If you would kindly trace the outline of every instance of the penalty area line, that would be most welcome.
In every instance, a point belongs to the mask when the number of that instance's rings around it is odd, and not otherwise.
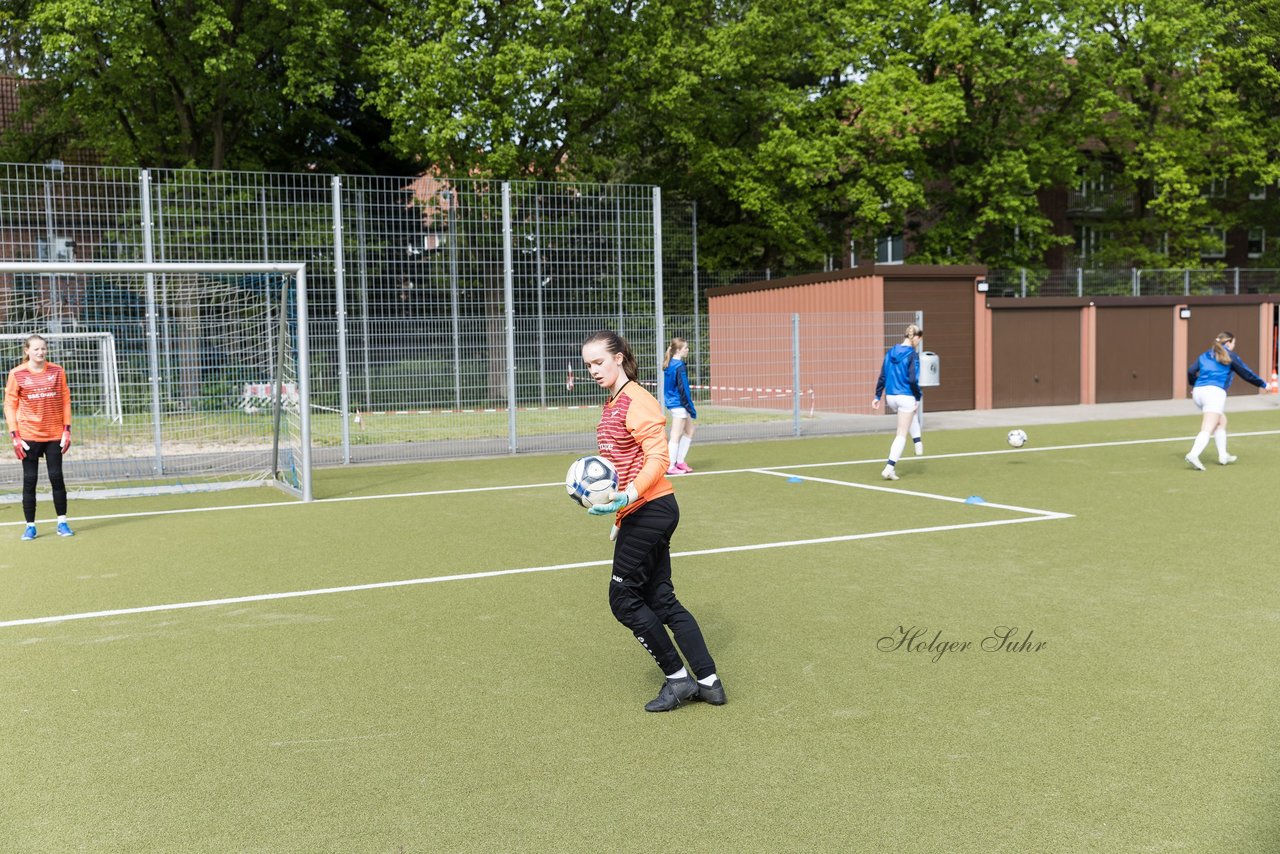
[[[64,622],[269,601],[457,581],[613,565],[610,559],[440,576],[370,583],[296,591],[260,594],[67,614],[0,621],[0,628],[50,624]],[[1067,513],[1010,519],[873,532],[675,552],[671,557],[678,558],[845,542],[916,534],[933,533],[1071,518]]]

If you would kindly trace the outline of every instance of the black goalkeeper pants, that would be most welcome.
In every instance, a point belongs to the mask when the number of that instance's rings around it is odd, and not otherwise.
[[[618,621],[631,630],[641,644],[652,655],[664,674],[676,673],[684,666],[679,652],[687,658],[689,666],[700,679],[717,671],[696,620],[676,597],[673,586],[670,547],[671,538],[679,523],[679,509],[674,495],[667,495],[647,503],[623,519],[616,541],[609,595],[611,610]],[[666,632],[669,626],[676,640],[674,645]]]
[[[45,459],[48,478],[51,486],[56,515],[63,516],[67,511],[67,494],[63,475],[61,446],[59,441],[28,441],[30,447],[22,461],[23,473],[23,483],[22,504],[26,524],[34,524],[36,517],[36,493],[39,459],[42,455]]]

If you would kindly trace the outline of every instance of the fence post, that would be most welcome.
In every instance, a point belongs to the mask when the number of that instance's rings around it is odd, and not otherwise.
[[[369,301],[367,248],[364,199],[366,191],[362,188],[356,194],[356,223],[358,232],[362,346],[364,391],[364,406],[368,409],[372,408],[370,345]]]
[[[457,220],[460,215],[460,199],[456,187],[452,187],[445,192],[450,203],[448,213],[448,238],[450,249],[450,298],[452,329],[455,405],[456,409],[462,409],[461,392],[461,334],[459,310],[459,266],[457,236]]]
[[[694,383],[702,384],[701,363],[700,308],[699,289],[698,254],[697,203],[695,199],[692,204],[692,260],[693,294],[694,336]]]
[[[792,363],[793,409],[793,436],[801,436],[801,402],[800,379],[800,338],[799,313],[793,313],[791,317],[792,335]]]
[[[1133,296],[1139,296],[1138,275],[1138,270],[1136,267],[1131,269],[1131,290]]]
[[[1240,268],[1237,266],[1234,270],[1234,293],[1239,296],[1240,290]]]
[[[661,367],[665,353],[665,330],[662,260],[661,191],[656,185],[652,189],[652,213],[654,240],[653,258],[654,272],[655,342],[655,366],[657,370],[656,396],[660,406],[664,400],[665,394],[664,384],[665,373]]]
[[[341,177],[336,175],[331,178],[332,196],[332,228],[334,252],[335,296],[336,306],[339,398],[342,453],[342,460],[345,465],[351,462],[349,379],[346,327],[347,317],[345,302],[345,269],[342,214]]]
[[[1190,295],[1190,272],[1189,268],[1184,268],[1184,296]]]
[[[1142,268],[1136,268],[1135,271],[1134,296],[1141,296],[1141,288]]]
[[[1020,272],[1021,298],[1027,298],[1027,284],[1026,267],[1021,267]]]
[[[162,441],[157,319],[154,273],[145,273],[147,340],[149,381],[151,391],[151,402],[155,456],[153,467],[156,474],[164,474]],[[151,186],[149,170],[144,169],[139,172],[139,191],[141,206],[144,262],[154,263],[153,227],[151,205]]]
[[[502,191],[503,278],[504,282],[504,306],[507,359],[507,386],[509,445],[509,452],[513,454],[517,452],[515,337],[514,316],[514,277],[513,254],[513,234],[511,208],[511,186],[509,182],[502,182]]]
[[[1077,297],[1083,297],[1083,267],[1077,267]]]

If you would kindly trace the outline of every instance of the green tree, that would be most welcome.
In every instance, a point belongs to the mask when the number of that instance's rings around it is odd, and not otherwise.
[[[10,159],[35,160],[86,152],[110,163],[214,168],[291,168],[374,165],[387,159],[377,153],[377,137],[387,130],[355,97],[362,83],[356,46],[377,15],[367,3],[323,0],[12,0],[6,23],[14,35],[11,56],[21,58],[20,74],[34,81],[23,89],[22,118],[30,129],[6,135],[0,153]]]
[[[1121,201],[1104,225],[1110,237],[1097,262],[1151,266],[1197,266],[1208,245],[1207,229],[1228,229],[1239,223],[1240,199],[1249,185],[1274,182],[1277,176],[1277,141],[1272,119],[1276,103],[1275,14],[1268,6],[1254,3],[1154,0],[1138,3],[1117,3],[1112,0],[1082,0],[1071,21],[1082,92],[1080,121],[1097,153],[1089,169],[1106,176]]]

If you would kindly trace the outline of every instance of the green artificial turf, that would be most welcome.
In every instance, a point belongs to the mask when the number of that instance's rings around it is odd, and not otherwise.
[[[318,471],[313,505],[283,502],[273,490],[76,503],[77,537],[19,542],[14,510],[0,520],[1,621],[596,562],[588,566],[0,627],[0,837],[5,851],[626,851],[1267,852],[1280,850],[1277,676],[1280,566],[1271,557],[1280,435],[1238,435],[1280,429],[1270,412],[1232,415],[1234,465],[1194,473],[1182,460],[1195,425],[1180,418],[1029,427],[1029,447],[1010,452],[999,429],[928,433],[928,457],[903,459],[896,484],[878,478],[888,435],[693,446],[696,474],[675,480],[683,516],[674,551],[675,583],[683,601],[701,621],[730,700],[654,716],[640,709],[659,687],[658,669],[607,609],[608,523],[573,508],[558,485],[573,454]],[[983,650],[983,641],[1014,629],[1015,649]],[[861,538],[734,551],[739,546],[856,536]],[[172,514],[160,510],[260,503],[264,506]],[[983,527],[958,526],[1036,518],[1031,510],[1069,515]],[[895,643],[915,630],[924,650]],[[811,479],[796,483],[755,468]]]

